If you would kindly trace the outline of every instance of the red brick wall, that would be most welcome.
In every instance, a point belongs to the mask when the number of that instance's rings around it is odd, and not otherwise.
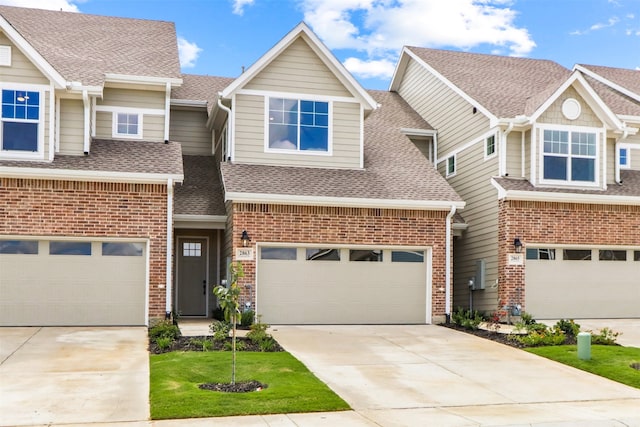
[[[514,252],[513,241],[518,236],[524,245],[523,254],[528,242],[552,244],[582,244],[591,246],[604,245],[638,245],[640,241],[640,206],[603,205],[553,202],[519,201],[503,201],[499,202],[499,229],[498,233],[499,249],[499,298],[507,302],[516,300],[520,289],[520,304],[524,304],[525,291],[524,287],[526,262],[524,266],[507,266],[507,254]]]
[[[149,313],[150,318],[165,316],[166,239],[167,192],[166,185],[86,182],[0,178],[0,235],[15,235],[53,237],[57,236],[76,237],[121,237],[150,239],[150,290]]]
[[[439,211],[400,210],[277,205],[236,203],[230,206],[230,219],[232,217],[233,249],[243,246],[240,240],[241,232],[246,229],[252,240],[252,246],[259,242],[316,243],[384,245],[431,246],[433,250],[432,267],[432,316],[443,316],[445,311],[445,223],[447,212]],[[244,284],[255,284],[255,261],[249,262],[243,261],[245,276],[241,281],[241,289],[245,290]],[[242,297],[249,298],[249,294]]]

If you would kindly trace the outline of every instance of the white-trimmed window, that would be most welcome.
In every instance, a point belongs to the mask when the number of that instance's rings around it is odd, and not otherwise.
[[[128,138],[142,138],[142,114],[135,113],[113,112],[113,137]]]
[[[490,136],[485,139],[485,159],[491,158],[495,156],[496,152],[496,136],[495,134]]]
[[[317,153],[326,154],[331,152],[330,133],[329,126],[330,102],[270,97],[268,101],[268,110],[267,114],[268,124],[266,147],[269,151],[308,153]]]
[[[18,90],[8,89],[2,89],[2,103],[1,116],[2,126],[0,127],[1,137],[0,145],[2,153],[38,153],[42,147],[41,141],[42,141],[41,129],[42,107],[41,102],[43,97],[39,91]]]
[[[630,168],[629,149],[625,148],[620,148],[619,151],[619,163],[621,168],[626,169]]]
[[[448,177],[452,176],[456,174],[457,167],[456,162],[456,156],[454,155],[449,157],[448,157],[446,161],[446,177]]]
[[[596,130],[568,128],[547,128],[542,130],[542,148],[541,152],[542,178],[543,182],[576,184],[585,185],[597,183],[598,151],[598,134]]]

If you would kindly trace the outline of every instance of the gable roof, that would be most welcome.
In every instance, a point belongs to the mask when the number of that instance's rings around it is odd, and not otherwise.
[[[172,89],[171,100],[174,103],[182,101],[201,101],[206,102],[207,112],[210,113],[216,104],[218,99],[218,94],[221,91],[235,80],[234,78],[221,77],[204,75],[182,74],[183,83],[180,87]]]
[[[334,74],[349,91],[365,105],[365,110],[375,110],[376,104],[372,97],[367,92],[335,57],[330,51],[304,22],[301,22],[257,61],[253,64],[239,77],[230,85],[222,91],[222,98],[228,98],[235,92],[243,87],[295,41],[302,36],[322,61]]]
[[[78,13],[4,6],[0,6],[0,15],[62,76],[69,82],[79,82],[84,86],[103,86],[106,74],[113,74],[168,79],[181,79],[175,25],[170,22],[102,16]]]
[[[640,102],[640,71],[636,70],[599,66],[578,64],[574,68],[603,83]]]
[[[379,108],[368,116],[364,123],[364,169],[331,169],[300,167],[288,167],[222,163],[221,170],[227,200],[247,201],[251,200],[320,205],[340,205],[364,207],[381,207],[428,209],[449,209],[452,204],[462,208],[465,203],[404,133],[401,129],[432,129],[398,94],[384,91],[369,91],[370,95],[380,104]]]
[[[437,72],[450,86],[454,86],[465,94],[496,118],[511,118],[534,111],[569,78],[572,72],[554,61],[473,53],[414,47],[404,47],[402,60],[407,61],[410,55]],[[397,71],[391,86],[392,90],[396,88],[402,76]]]

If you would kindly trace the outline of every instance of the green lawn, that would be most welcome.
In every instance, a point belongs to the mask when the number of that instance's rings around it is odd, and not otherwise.
[[[231,352],[172,352],[163,354],[150,356],[150,394],[152,419],[169,419],[242,415],[349,410],[349,406],[311,373],[305,366],[287,352],[264,353],[248,352],[237,352],[236,381],[257,380],[269,387],[259,392],[239,393],[224,393],[198,389],[200,383],[222,383],[229,382],[231,378]]]
[[[585,361],[577,358],[577,345],[564,345],[560,346],[538,347],[524,349],[527,351],[558,362],[634,387],[640,388],[640,371],[629,367],[633,363],[640,363],[640,348],[630,347],[594,345],[591,348],[591,360]]]

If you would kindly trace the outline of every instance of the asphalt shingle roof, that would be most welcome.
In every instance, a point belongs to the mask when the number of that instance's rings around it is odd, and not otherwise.
[[[534,112],[570,76],[571,71],[553,61],[525,58],[492,55],[414,47],[407,48],[498,118],[510,118]]]
[[[183,162],[185,179],[182,185],[177,185],[175,191],[174,214],[202,215],[226,215],[222,188],[214,157],[210,156],[183,156]]]
[[[181,78],[175,27],[172,22],[113,17],[67,12],[4,6],[0,6],[0,13],[18,33],[22,35],[49,64],[68,81],[78,81],[85,85],[103,85],[105,73],[168,78]]]
[[[432,129],[397,93],[381,91],[368,91],[381,106],[369,115],[365,122],[364,131],[364,170],[355,170],[289,167],[222,163],[221,170],[226,192],[270,194],[345,198],[356,198],[390,200],[433,201],[461,201],[461,199],[418,149],[399,129],[404,128]]]
[[[56,155],[52,163],[0,160],[0,167],[10,167],[71,170],[85,171],[135,173],[177,175],[183,174],[181,145],[173,141],[168,143],[143,141],[99,140],[94,140],[91,145],[91,153],[85,156]]]
[[[210,113],[212,109],[216,104],[218,99],[218,93],[225,88],[235,80],[234,78],[220,77],[203,75],[183,74],[183,83],[181,87],[172,90],[172,99],[198,101],[207,101],[207,111]]]
[[[579,64],[583,67],[594,72],[608,80],[619,85],[639,95],[640,95],[640,70],[636,70],[601,66]]]

